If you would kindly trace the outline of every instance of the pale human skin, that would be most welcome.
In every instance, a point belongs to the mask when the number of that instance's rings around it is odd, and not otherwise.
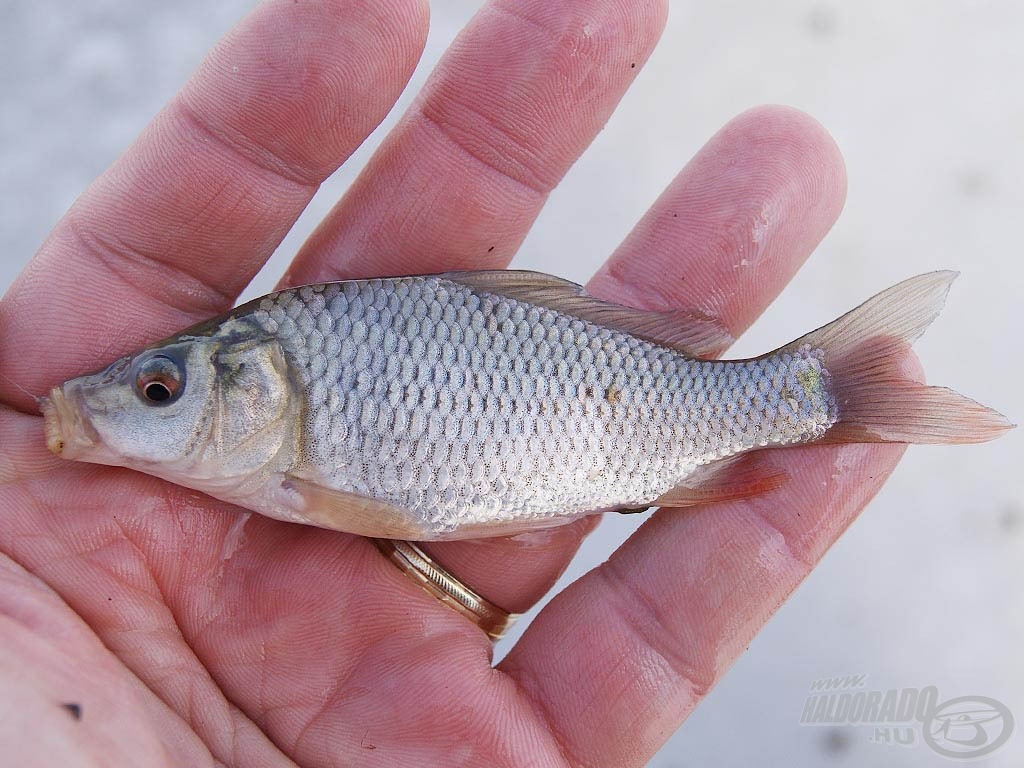
[[[334,0],[320,5],[272,0],[239,24],[126,154],[78,199],[0,304],[0,740],[10,765],[327,766],[642,766],[693,709],[883,483],[902,453],[902,446],[810,446],[766,456],[794,480],[758,499],[655,513],[614,556],[550,602],[503,662],[492,668],[490,641],[478,628],[419,589],[362,538],[252,516],[239,533],[240,509],[133,471],[63,462],[47,453],[34,394],[228,307],[283,237],[322,180],[345,160],[390,108],[416,63],[426,34],[427,9],[421,0]],[[362,175],[297,256],[284,283],[507,265],[550,191],[598,131],[654,46],[664,22],[667,0],[528,2],[489,4],[468,26]],[[765,106],[736,117],[686,166],[588,285],[600,297],[650,309],[695,308],[711,314],[737,337],[772,301],[834,222],[845,197],[844,169],[836,146],[817,122],[792,109]],[[521,612],[544,595],[596,521],[587,519],[566,527],[515,539],[456,542],[428,547],[457,574],[500,606]],[[774,211],[758,260],[742,271],[732,268],[767,210]],[[81,704],[80,720],[60,704]]]

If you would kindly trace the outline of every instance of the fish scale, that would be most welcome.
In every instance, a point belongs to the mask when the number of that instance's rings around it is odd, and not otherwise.
[[[823,372],[820,354],[808,348],[767,358],[733,363],[696,361],[661,346],[557,312],[434,277],[355,281],[282,291],[261,300],[250,318],[281,343],[300,377],[305,398],[303,444],[297,470],[330,488],[378,498],[414,511],[439,532],[486,521],[574,516],[598,508],[643,506],[676,485],[699,466],[753,447],[808,440],[823,433],[836,420],[827,392],[797,385],[797,371]],[[338,349],[338,366],[327,355]]]

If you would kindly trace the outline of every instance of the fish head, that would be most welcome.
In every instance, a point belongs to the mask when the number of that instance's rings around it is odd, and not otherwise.
[[[52,452],[69,459],[133,468],[192,487],[214,491],[206,485],[216,481],[230,484],[259,470],[294,442],[298,424],[292,380],[279,344],[271,339],[178,338],[121,358],[97,373],[72,379],[53,389],[42,402],[47,443]]]

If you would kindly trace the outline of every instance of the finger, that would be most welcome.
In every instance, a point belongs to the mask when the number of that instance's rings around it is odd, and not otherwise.
[[[204,745],[187,726],[117,660],[72,610],[51,589],[0,553],[0,707],[0,742],[4,743],[7,765],[39,765],[41,752],[46,763],[54,765],[175,765],[210,766],[215,762]],[[26,738],[27,733],[40,739]]]
[[[788,518],[806,524],[805,540],[818,536],[816,554],[798,569],[773,581],[756,573],[767,566],[739,544],[754,546],[746,518],[724,527],[722,505],[697,512],[659,511],[607,566],[557,598],[541,615],[502,665],[551,722],[564,750],[582,765],[642,765],[676,727],[830,543],[841,532],[893,466],[900,452],[891,448],[831,448],[834,457],[861,451],[871,480],[865,488],[850,482],[857,466],[847,469],[844,489],[830,479],[831,527],[820,527],[823,499],[794,493],[799,510],[779,502]],[[653,308],[691,307],[716,318],[736,337],[786,283],[838,215],[845,195],[844,167],[833,142],[815,122],[795,110],[768,107],[744,113],[723,129],[677,178],[595,278],[595,290],[615,291],[626,303],[645,298]],[[639,647],[628,618],[618,615],[613,637],[605,632],[625,588],[593,609],[597,585],[614,581],[622,558],[640,548],[633,541],[663,541],[661,570],[678,579],[676,591],[651,599],[649,623],[662,621],[664,611],[670,613],[686,644],[659,625],[645,637],[652,645]],[[838,461],[807,450],[805,460],[786,471],[817,489],[813,478]],[[567,641],[582,652],[545,663],[541,649],[547,643]],[[718,667],[694,673],[685,664],[701,648]],[[585,691],[568,692],[568,680],[586,668],[590,676]],[[656,256],[671,242],[681,253],[672,270]],[[777,455],[779,461],[798,459],[800,450]],[[628,659],[612,667],[598,662],[600,658]],[[685,593],[696,585],[707,585],[693,597]],[[629,560],[631,565],[654,554],[642,553]],[[593,675],[593,669],[617,670],[614,674]],[[715,595],[736,596],[723,606]],[[666,519],[675,523],[670,536],[663,526]],[[607,737],[587,740],[587,730]],[[772,499],[751,500],[756,507]],[[705,609],[687,611],[691,604]]]
[[[481,268],[507,265],[550,192],[598,132],[649,55],[664,26],[667,4],[664,0],[573,0],[566,2],[496,0],[485,5],[454,42],[411,107],[354,184],[301,251],[284,280],[289,284],[359,276],[428,273],[458,268]]]
[[[792,486],[760,498],[716,505],[693,511],[661,510],[603,565],[591,572],[547,606],[501,666],[548,717],[564,749],[574,763],[598,766],[644,765],[738,657],[758,631],[875,494],[902,454],[903,446],[844,446],[807,448],[772,454],[768,460],[798,479]],[[550,654],[552,647],[573,647],[574,654]]]
[[[303,765],[361,764],[369,760],[385,765],[449,765],[453,754],[465,765],[558,765],[537,750],[550,736],[524,728],[514,689],[492,672],[487,638],[456,613],[410,583],[363,538],[253,516],[242,524],[231,506],[135,472],[77,464],[47,478],[0,486],[0,506],[7,514],[0,530],[0,548],[55,588],[112,653],[196,733],[221,765],[290,765],[277,750]]]
[[[41,476],[59,469],[67,463],[49,451],[39,433],[39,419],[0,405],[0,487],[30,477]]]
[[[744,113],[727,124],[686,166],[588,285],[591,294],[624,304],[654,310],[693,309],[721,324],[727,337],[740,335],[774,299],[836,220],[845,198],[844,164],[834,142],[816,121],[795,109],[763,106]],[[588,520],[521,539],[453,542],[427,547],[432,555],[463,581],[504,609],[519,613],[534,603],[556,582],[594,521]]]
[[[276,0],[262,4],[218,45],[189,82],[118,161],[73,205],[0,304],[0,399],[30,411],[35,405],[16,385],[38,394],[57,381],[95,367],[117,354],[227,308],[283,237],[325,176],[334,170],[380,121],[402,89],[418,57],[425,36],[426,10],[421,0],[339,0],[313,4]]]
[[[591,292],[629,305],[663,311],[680,308],[695,310],[720,322],[733,338],[738,337],[774,300],[836,221],[846,197],[845,165],[833,140],[816,120],[793,108],[768,105],[746,111],[728,123],[678,175],[590,283]]]
[[[664,26],[666,5],[662,0],[530,2],[487,4],[457,38],[406,115],[387,138],[359,178],[304,247],[281,282],[292,285],[344,277],[435,272],[463,267],[502,267],[509,262],[552,189],[609,118],[611,112],[648,57]],[[429,547],[432,554],[485,593],[492,590],[509,610],[521,610],[547,589],[567,563],[566,550],[574,550],[593,520],[559,530],[504,542]],[[523,585],[512,589],[508,579],[495,578],[492,551],[516,558]]]

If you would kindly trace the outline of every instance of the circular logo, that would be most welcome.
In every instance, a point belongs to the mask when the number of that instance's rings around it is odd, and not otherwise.
[[[938,754],[954,759],[969,760],[992,754],[1006,743],[1013,733],[1014,721],[1012,714],[1006,706],[992,698],[977,696],[964,696],[951,699],[936,705],[922,723],[922,734],[925,742]]]

